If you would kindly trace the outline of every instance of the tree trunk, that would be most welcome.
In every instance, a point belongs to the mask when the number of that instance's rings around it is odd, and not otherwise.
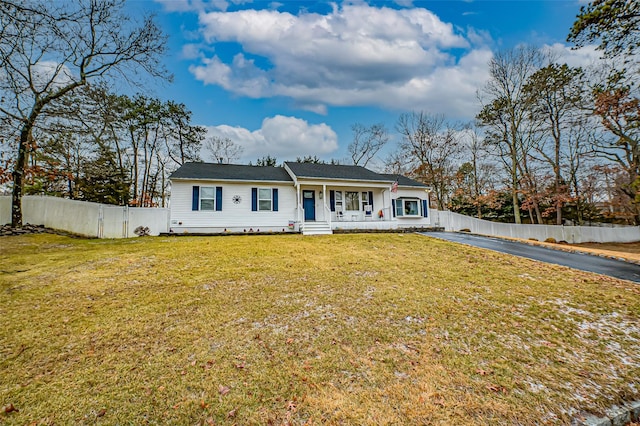
[[[556,200],[556,225],[562,225],[562,207],[563,203],[560,197],[560,178],[561,180],[559,163],[557,162],[555,166],[555,191],[557,199]],[[556,147],[556,156],[558,162],[559,160],[559,147]]]
[[[519,203],[518,196],[518,189],[517,166],[517,159],[515,154],[512,154],[512,168],[511,173],[512,195],[514,218],[515,224],[520,224],[522,223],[521,219]]]
[[[536,218],[538,222],[538,224],[542,224],[544,223],[543,220],[538,203],[536,202],[538,201],[534,201],[534,210],[536,214]]]
[[[31,140],[31,131],[33,126],[31,122],[26,122],[21,131],[17,157],[14,170],[12,174],[13,178],[12,205],[11,226],[14,228],[22,227],[23,223],[23,216],[21,203],[24,183],[24,175],[28,160],[28,151]]]

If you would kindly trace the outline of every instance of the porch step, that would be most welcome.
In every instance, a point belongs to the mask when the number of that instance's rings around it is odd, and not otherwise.
[[[333,233],[328,223],[319,221],[317,222],[304,222],[302,229],[302,235],[329,235]]]

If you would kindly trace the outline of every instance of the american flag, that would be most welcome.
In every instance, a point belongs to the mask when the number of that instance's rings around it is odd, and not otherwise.
[[[397,180],[392,184],[391,191],[391,192],[396,193],[398,190],[398,182]]]

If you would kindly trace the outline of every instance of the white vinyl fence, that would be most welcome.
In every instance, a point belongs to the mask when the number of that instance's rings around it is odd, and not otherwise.
[[[636,226],[613,227],[583,226],[532,225],[522,225],[492,222],[471,217],[447,211],[429,210],[432,214],[432,225],[442,227],[447,231],[454,231],[468,230],[472,233],[493,236],[526,239],[535,239],[542,242],[548,238],[553,238],[557,241],[565,241],[572,244],[591,242],[603,243],[608,242],[635,242],[640,241],[640,227]]]
[[[151,235],[157,235],[164,232],[168,232],[169,222],[169,209],[151,208],[140,208],[106,205],[46,196],[24,196],[22,202],[24,224],[43,225],[50,228],[69,232],[90,237],[105,238],[121,238],[136,237],[134,231],[138,226],[148,227]],[[0,224],[6,224],[11,222],[11,197],[3,195],[0,199]]]
[[[139,226],[148,227],[152,236],[169,231],[170,209],[124,207],[85,202],[45,196],[23,196],[23,222],[35,225],[40,225],[85,236],[103,238],[121,238],[136,237],[134,230]],[[570,243],[599,242],[640,242],[640,226],[612,227],[534,225],[521,225],[491,222],[447,211],[439,211],[431,209],[432,226],[442,227],[447,231],[454,231],[468,230],[476,234],[538,240],[543,241],[549,238]],[[11,223],[11,196],[0,196],[0,225]]]

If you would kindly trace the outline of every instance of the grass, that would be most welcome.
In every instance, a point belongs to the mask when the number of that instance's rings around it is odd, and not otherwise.
[[[601,254],[605,254],[610,256],[619,257],[640,263],[640,243],[636,242],[634,243],[583,243],[574,245],[576,248]]]
[[[388,424],[521,424],[568,423],[581,409],[597,413],[617,402],[640,398],[640,285],[415,235],[373,234],[318,237],[291,236],[143,238],[128,240],[84,240],[48,235],[0,238],[0,407],[0,424]]]

